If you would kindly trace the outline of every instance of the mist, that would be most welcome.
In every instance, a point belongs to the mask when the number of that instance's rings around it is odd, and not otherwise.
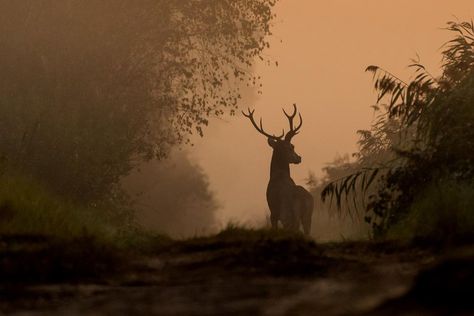
[[[399,1],[394,5],[388,2],[372,1],[357,2],[343,1],[321,3],[309,0],[296,1],[280,1],[275,8],[276,18],[270,40],[270,48],[264,53],[271,59],[270,63],[257,61],[255,71],[262,76],[262,94],[255,94],[256,99],[241,102],[241,109],[256,108],[256,117],[262,117],[266,129],[277,134],[288,125],[281,109],[291,110],[292,103],[297,103],[304,120],[302,130],[293,140],[296,150],[302,157],[302,163],[297,166],[291,165],[291,174],[296,183],[304,185],[311,171],[319,178],[325,177],[323,169],[339,156],[350,155],[357,151],[358,130],[369,128],[374,119],[374,113],[371,107],[376,102],[376,95],[372,87],[372,75],[363,71],[368,65],[377,64],[396,73],[405,80],[413,76],[407,66],[418,55],[421,61],[434,76],[440,73],[441,60],[440,45],[449,39],[450,34],[442,29],[445,22],[454,16],[461,20],[470,18],[474,13],[474,6],[469,0],[450,3],[438,2],[433,6],[431,1]],[[237,117],[230,117],[225,120],[214,120],[205,131],[206,137],[193,139],[195,145],[191,150],[191,157],[197,161],[209,176],[211,188],[222,203],[217,215],[221,222],[232,221],[251,225],[264,223],[268,212],[265,196],[265,192],[269,177],[271,153],[265,138],[256,132],[245,117],[238,113]],[[334,209],[328,215],[324,206],[316,206],[315,211],[320,221],[313,235],[323,239],[368,238],[365,230],[354,233],[350,218],[339,219]],[[355,225],[365,227],[362,214]],[[418,12],[423,12],[422,19]]]
[[[177,151],[170,154],[169,158],[161,162],[150,162],[139,165],[132,173],[122,180],[122,184],[127,193],[131,196],[133,205],[136,212],[136,220],[138,224],[148,230],[160,232],[176,238],[180,238],[204,235],[216,232],[218,228],[216,215],[219,205],[209,187],[208,179],[199,166],[189,160],[187,153],[183,151]]]

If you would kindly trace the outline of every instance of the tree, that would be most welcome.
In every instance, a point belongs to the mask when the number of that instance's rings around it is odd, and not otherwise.
[[[117,194],[119,179],[140,162],[165,156],[173,145],[189,141],[189,134],[196,132],[201,135],[210,117],[234,112],[240,95],[238,82],[256,83],[256,78],[249,70],[254,60],[269,45],[265,37],[270,34],[271,10],[276,0],[230,0],[216,1],[194,0],[125,0],[5,1],[0,2],[0,117],[0,153],[8,160],[8,166],[34,176],[62,194],[91,203]]]
[[[439,188],[446,183],[454,183],[458,186],[473,186],[474,172],[474,131],[472,127],[474,121],[474,24],[470,22],[449,22],[447,29],[457,35],[446,44],[443,53],[443,72],[440,78],[433,77],[417,59],[410,65],[415,71],[415,79],[407,82],[378,66],[369,66],[366,70],[374,74],[375,88],[378,92],[377,103],[386,105],[380,119],[370,130],[362,134],[359,159],[367,161],[366,156],[374,158],[370,168],[360,170],[348,176],[328,184],[322,193],[322,197],[347,195],[356,192],[356,188],[365,188],[377,182],[376,193],[369,196],[370,201],[365,210],[370,214],[367,218],[373,225],[375,235],[383,235],[391,227],[408,217],[413,205],[434,186]],[[384,158],[378,157],[380,150],[390,152]],[[372,135],[378,135],[376,141],[372,141]],[[384,135],[396,135],[395,139]],[[381,141],[385,141],[384,145],[380,146]],[[374,181],[379,174],[379,181]]]

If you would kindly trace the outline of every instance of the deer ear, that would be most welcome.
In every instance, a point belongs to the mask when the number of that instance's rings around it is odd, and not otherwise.
[[[275,139],[269,138],[267,140],[270,147],[274,148],[277,142]]]

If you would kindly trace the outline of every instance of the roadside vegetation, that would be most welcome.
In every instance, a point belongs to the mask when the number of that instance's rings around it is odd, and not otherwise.
[[[372,73],[378,97],[374,109],[377,119],[369,130],[360,130],[359,151],[353,155],[355,160],[333,165],[327,168],[327,178],[313,186],[313,190],[340,212],[362,218],[372,227],[372,235],[376,238],[400,238],[415,241],[442,243],[449,242],[461,243],[472,242],[474,235],[474,202],[472,198],[474,190],[474,93],[474,24],[470,22],[449,22],[446,29],[453,34],[453,39],[444,45],[442,53],[442,75],[436,79],[418,60],[413,60],[410,66],[414,71],[413,80],[406,81],[378,66],[368,66],[367,72]]]

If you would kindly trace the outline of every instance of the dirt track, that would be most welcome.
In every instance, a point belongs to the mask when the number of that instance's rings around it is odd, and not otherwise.
[[[433,265],[438,259],[431,251],[410,248],[406,249],[394,248],[389,245],[376,245],[368,243],[327,244],[300,248],[294,244],[248,246],[234,243],[208,247],[194,247],[162,253],[139,261],[125,273],[99,283],[24,286],[3,288],[3,301],[0,305],[0,309],[4,314],[29,315],[214,315],[398,315],[383,307],[383,303],[402,296],[409,291],[418,272]],[[445,315],[434,310],[411,303],[403,307],[403,314],[424,315]],[[286,252],[268,254],[276,245],[280,250],[290,246]],[[255,259],[254,251],[263,252],[263,257]],[[467,315],[465,308],[459,315]]]

